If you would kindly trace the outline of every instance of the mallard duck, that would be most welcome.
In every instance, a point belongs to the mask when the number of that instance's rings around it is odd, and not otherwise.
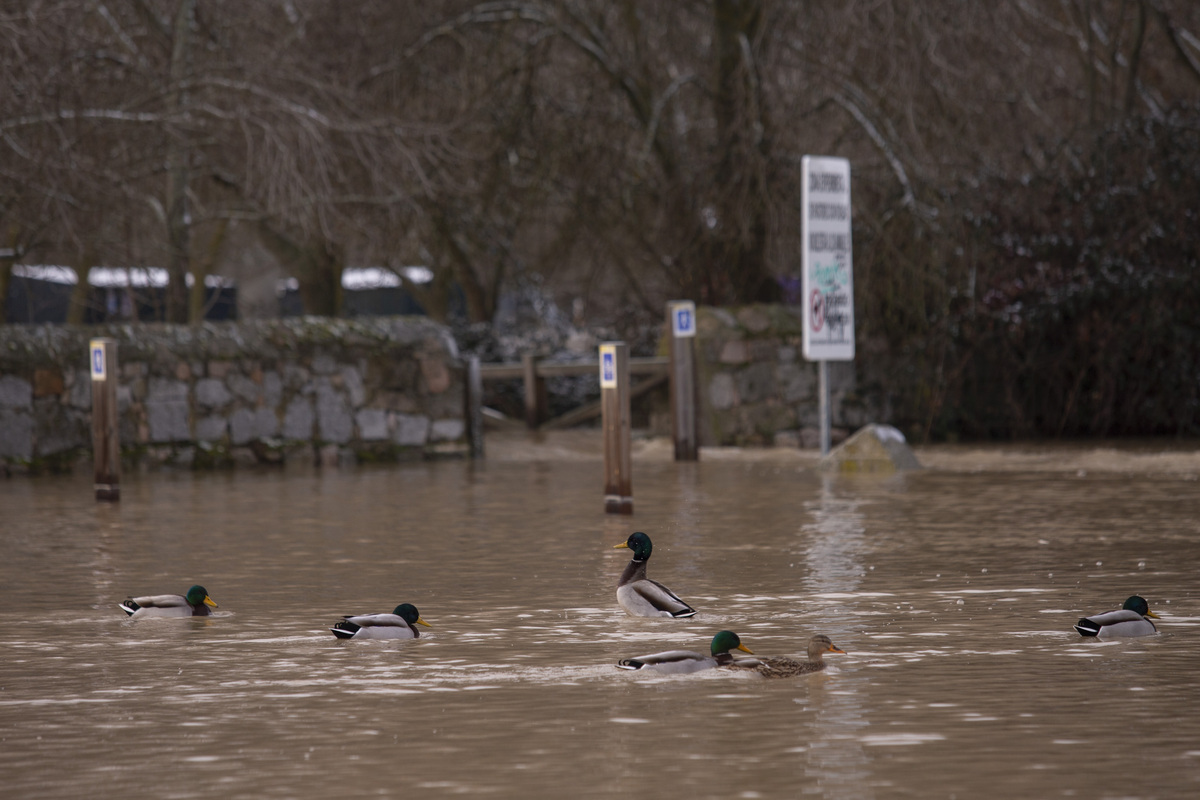
[[[752,651],[742,644],[737,634],[731,631],[725,630],[717,633],[712,639],[709,657],[695,651],[679,650],[667,651],[624,659],[618,662],[618,668],[632,670],[646,670],[666,674],[685,674],[710,669],[730,664],[733,658],[729,651],[736,649],[753,655]]]
[[[1147,601],[1142,597],[1135,595],[1128,598],[1121,609],[1097,614],[1080,619],[1073,627],[1084,637],[1112,638],[1128,638],[1145,636],[1155,634],[1157,630],[1154,624],[1146,617],[1160,618],[1149,610]]]
[[[633,554],[631,560],[620,577],[616,591],[618,603],[630,616],[651,617],[670,617],[683,618],[692,616],[697,612],[665,586],[646,577],[646,565],[652,553],[652,543],[650,537],[642,532],[635,532],[628,537],[627,541],[613,547],[631,549]]]
[[[342,621],[335,623],[330,630],[338,639],[403,639],[418,638],[420,634],[414,624],[433,627],[421,618],[417,608],[410,604],[405,603],[398,606],[390,613],[344,616]]]
[[[846,654],[845,651],[834,645],[827,635],[815,635],[809,640],[807,661],[800,661],[787,657],[780,656],[749,659],[738,659],[727,665],[731,668],[753,670],[767,678],[786,678],[821,671],[827,666],[822,657],[826,652]]]
[[[217,603],[210,598],[205,588],[199,585],[193,585],[184,596],[171,594],[149,596],[129,597],[118,605],[132,618],[210,616],[210,607],[217,608]]]

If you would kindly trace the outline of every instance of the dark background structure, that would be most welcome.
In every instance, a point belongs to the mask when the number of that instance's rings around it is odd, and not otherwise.
[[[295,278],[305,313],[343,314],[341,274],[348,267],[429,268],[433,280],[411,288],[429,316],[479,325],[492,322],[506,294],[536,292],[580,322],[626,328],[658,320],[668,298],[717,306],[790,301],[799,272],[799,163],[804,154],[844,155],[853,166],[855,290],[861,360],[886,384],[899,425],[923,438],[1200,434],[1200,289],[1200,5],[1190,0],[1015,0],[1011,3],[777,0],[538,0],[479,2],[148,0],[3,0],[0,4],[0,298],[18,265],[160,266],[170,277],[153,314],[172,323],[198,322],[211,302],[204,276],[221,276],[251,241]],[[86,320],[87,281],[80,280],[69,302],[69,320]]]

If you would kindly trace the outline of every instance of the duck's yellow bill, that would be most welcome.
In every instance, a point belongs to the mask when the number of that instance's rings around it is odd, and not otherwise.
[[[214,608],[218,607],[218,604],[214,601],[208,596],[206,595],[203,601],[204,604]]]
[[[834,645],[831,644],[827,652],[830,652],[844,654],[848,654],[843,650]]]
[[[420,624],[428,627],[432,627],[429,623],[423,620],[422,618],[418,617],[417,621],[416,619],[416,624]]]
[[[1161,617],[1153,612],[1154,611],[1147,610],[1145,616],[1157,619],[1161,619]]]
[[[629,547],[630,546],[626,543],[622,543],[617,545],[613,546],[613,549],[623,549],[621,548],[628,549]]]
[[[739,644],[736,649],[747,653],[753,655],[753,652],[743,644]]]

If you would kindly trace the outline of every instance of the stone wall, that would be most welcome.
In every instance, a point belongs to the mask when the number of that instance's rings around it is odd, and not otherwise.
[[[819,446],[818,364],[804,359],[802,345],[802,309],[794,306],[756,305],[735,308],[697,307],[696,352],[701,445],[781,445],[814,448]],[[860,390],[854,362],[829,362],[834,442],[845,437],[848,431],[887,418],[879,403]]]
[[[311,318],[179,326],[0,326],[0,466],[9,469],[61,469],[89,456],[91,445],[91,386],[87,355],[89,339],[103,336],[118,340],[120,438],[126,466],[165,463],[201,466],[264,462],[418,458],[465,452],[463,372],[453,338],[444,327],[420,317],[345,320]]]

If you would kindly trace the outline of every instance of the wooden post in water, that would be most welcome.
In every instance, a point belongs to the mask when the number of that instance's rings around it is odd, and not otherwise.
[[[526,424],[529,429],[536,430],[544,419],[548,403],[545,379],[537,375],[537,367],[538,357],[531,354],[524,354],[522,358],[524,377],[524,393]]]
[[[115,501],[120,500],[120,463],[117,391],[118,381],[117,358],[117,342],[113,339],[102,338],[90,340],[89,357],[93,402],[92,419],[94,462],[94,488],[96,500]]]
[[[599,345],[599,353],[605,480],[605,513],[633,514],[633,503],[631,481],[631,425],[628,346],[622,342],[612,342]]]
[[[484,458],[483,401],[483,390],[480,360],[478,356],[471,356],[467,359],[465,374],[465,417],[470,455],[474,458]]]
[[[669,388],[674,449],[675,461],[695,461],[698,457],[698,439],[694,344],[696,330],[695,305],[692,301],[674,301],[667,304],[668,324],[671,334],[669,338]]]

